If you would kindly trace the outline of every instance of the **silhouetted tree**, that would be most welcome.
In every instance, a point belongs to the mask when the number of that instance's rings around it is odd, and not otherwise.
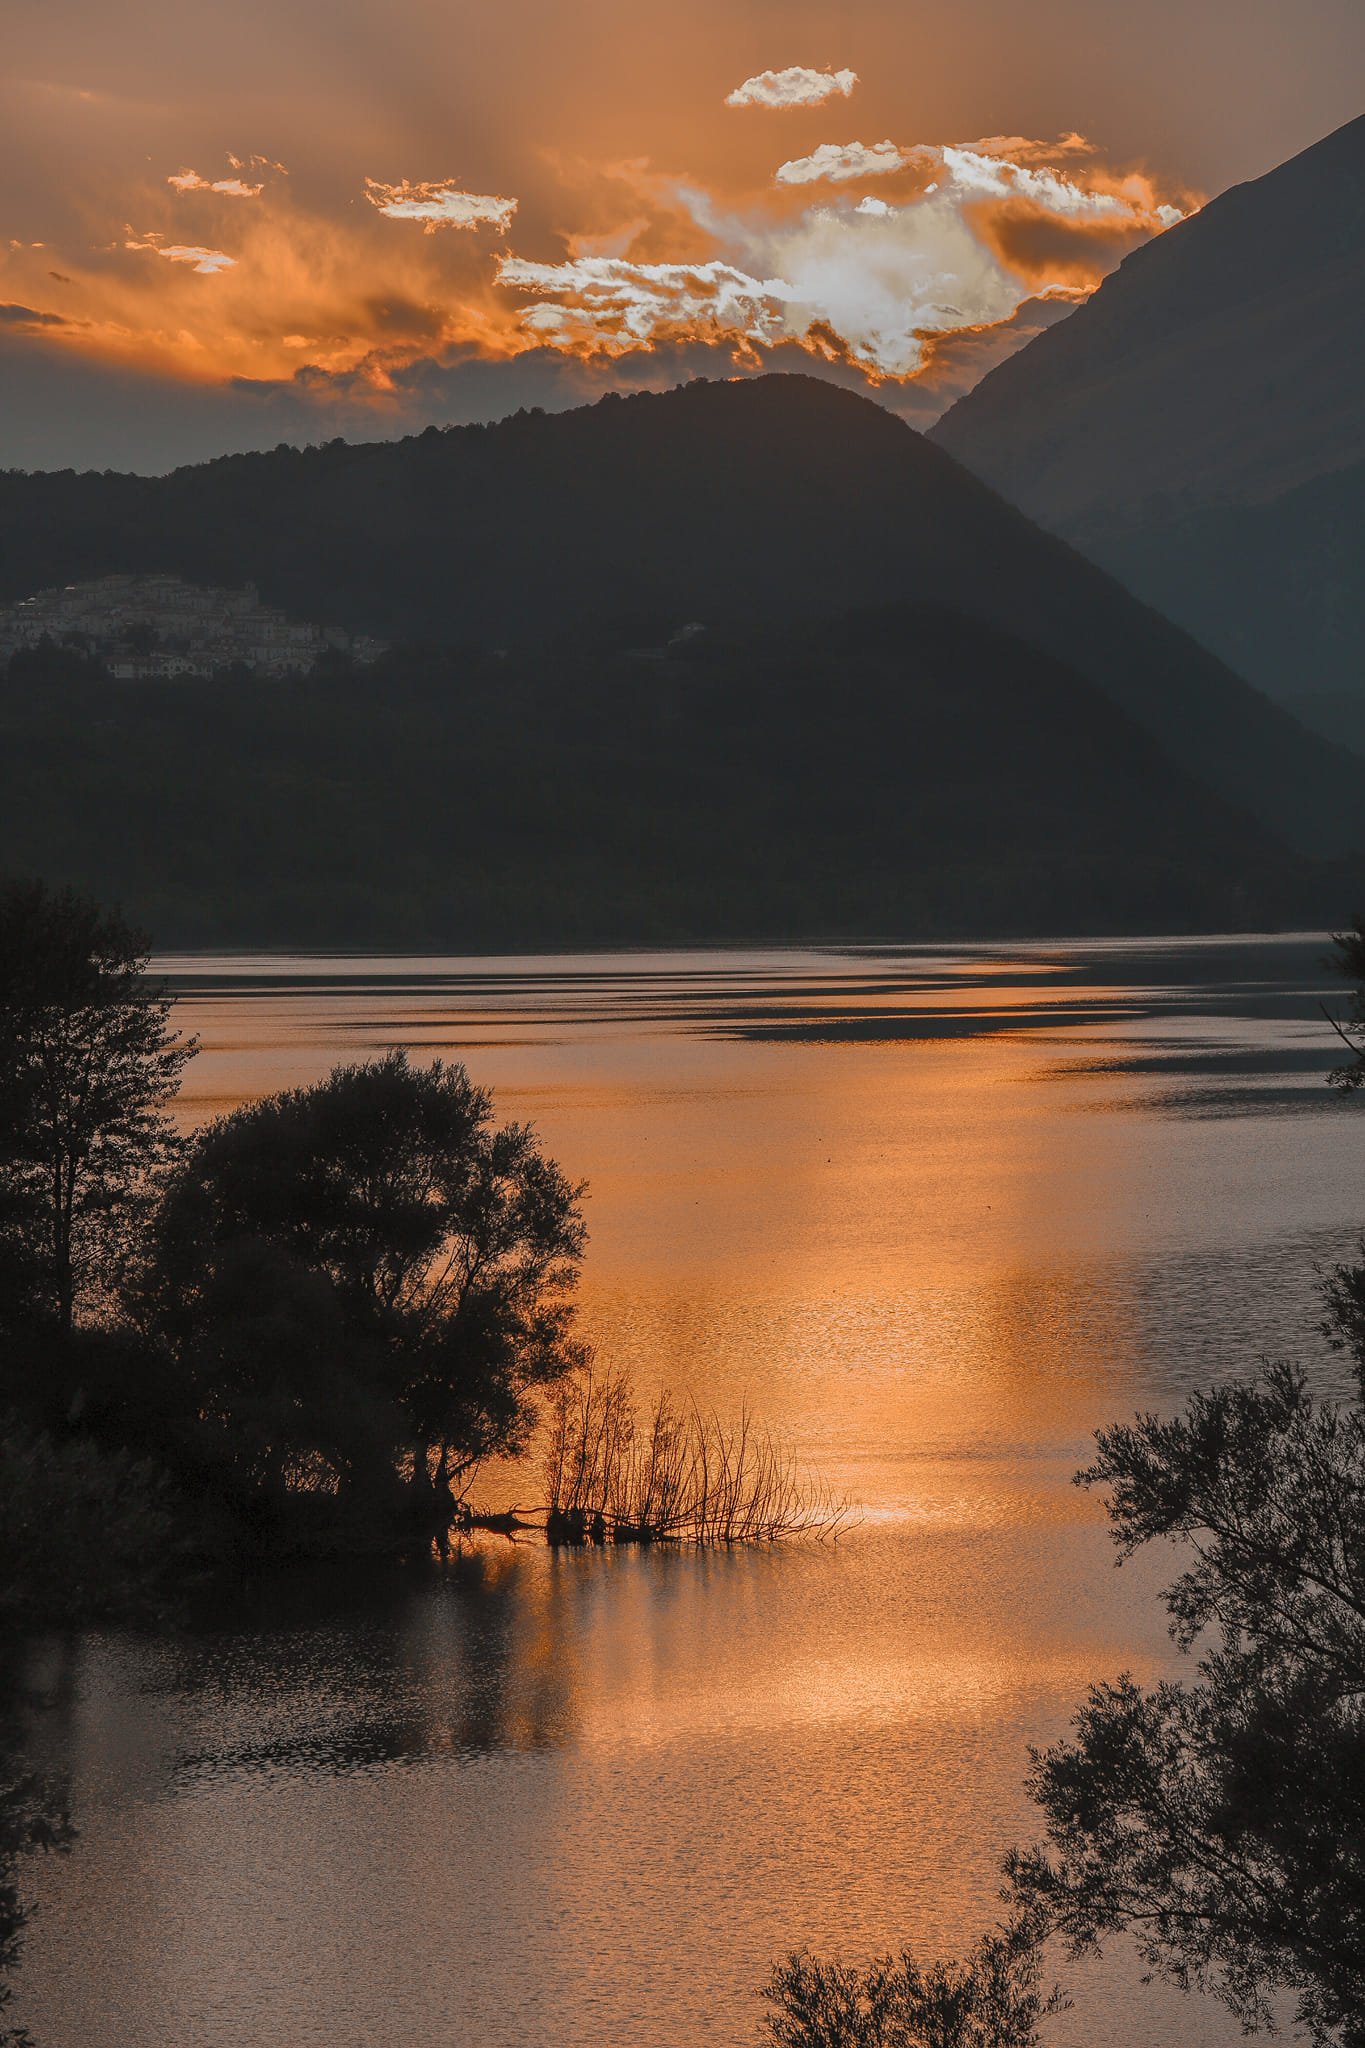
[[[1195,1684],[1163,1683],[1147,1691],[1128,1678],[1093,1688],[1070,1740],[1034,1756],[1031,1789],[1048,1822],[1048,1844],[1011,1859],[1014,1888],[1082,1953],[1118,1929],[1131,1931],[1147,1964],[1182,1986],[1210,1989],[1249,2027],[1268,2022],[1277,1991],[1295,1993],[1298,2019],[1317,2043],[1365,2044],[1365,1353],[1360,1344],[1365,1274],[1342,1268],[1329,1287],[1331,1336],[1352,1355],[1358,1393],[1342,1404],[1314,1400],[1297,1368],[1274,1364],[1257,1381],[1197,1395],[1173,1422],[1148,1415],[1099,1435],[1099,1459],[1080,1479],[1107,1487],[1113,1534],[1124,1556],[1161,1537],[1180,1542],[1190,1562],[1165,1595],[1175,1637],[1185,1649],[1207,1637]]]
[[[169,1230],[162,1235],[162,1265],[153,1317],[159,1335],[170,1340],[195,1426],[170,1453],[172,1462],[223,1474],[238,1506],[279,1505],[292,1489],[335,1484],[338,1476],[362,1469],[402,1438],[402,1418],[381,1384],[374,1343],[348,1325],[328,1276],[303,1264],[278,1244],[261,1237],[244,1237],[213,1245],[172,1245]],[[167,1218],[172,1231],[182,1220]]]
[[[542,1154],[528,1126],[495,1126],[490,1097],[458,1066],[413,1067],[397,1052],[237,1111],[199,1132],[172,1176],[137,1309],[142,1319],[172,1344],[194,1379],[199,1410],[265,1484],[345,1483],[405,1465],[418,1487],[456,1483],[484,1457],[522,1447],[533,1416],[532,1393],[582,1360],[572,1333],[572,1297],[585,1238],[577,1188]]]
[[[1344,1091],[1352,1091],[1365,1083],[1365,918],[1357,914],[1348,930],[1333,935],[1334,952],[1330,961],[1335,970],[1353,984],[1347,1018],[1343,1021],[1331,1020],[1351,1055],[1347,1063],[1334,1070],[1330,1078],[1333,1084]]]
[[[69,891],[52,892],[39,882],[12,882],[0,889],[0,1282],[0,1321],[28,1314],[52,1321],[64,1336],[94,1288],[107,1283],[128,1250],[132,1221],[143,1213],[174,1144],[165,1108],[194,1049],[167,1029],[171,1004],[147,972],[147,941],[117,914]]]
[[[967,1961],[919,1965],[909,1953],[858,1968],[826,1962],[801,1952],[777,1968],[763,1993],[773,2010],[767,2016],[766,2031],[775,2048],[1036,2048],[1041,2022],[1068,2005],[1060,1990],[1042,1985],[1040,1928],[1025,1915],[985,1937]]]
[[[768,2028],[779,2048],[1008,2048],[1031,2043],[1050,2007],[1038,1993],[1037,1946],[1043,1933],[1060,1936],[1079,1957],[1120,1931],[1133,1935],[1145,1964],[1183,1988],[1212,1991],[1248,2029],[1270,2023],[1278,1993],[1294,1996],[1298,2021],[1323,2048],[1365,2048],[1365,1344],[1365,1269],[1351,1266],[1331,1276],[1328,1335],[1351,1359],[1358,1392],[1342,1403],[1315,1400],[1297,1368],[1274,1364],[1256,1381],[1196,1395],[1173,1422],[1147,1415],[1099,1435],[1099,1456],[1081,1482],[1106,1487],[1114,1536],[1124,1556],[1161,1537],[1180,1543],[1188,1564],[1164,1595],[1177,1641],[1186,1649],[1207,1637],[1195,1682],[1142,1688],[1130,1676],[1092,1688],[1070,1739],[1034,1756],[1029,1788],[1047,1820],[1047,1843],[1011,1855],[1006,1868],[1019,1917],[966,1967],[919,1972],[908,1960],[857,1971],[794,1957],[768,1990],[780,2011]]]
[[[1128,1677],[1092,1689],[1070,1740],[1034,1756],[1030,1787],[1048,1822],[1048,1844],[1010,1859],[1015,1894],[1084,1952],[1118,1929],[1131,1931],[1146,1962],[1181,1986],[1212,1990],[1248,2028],[1269,2022],[1277,1992],[1294,1994],[1298,2019],[1316,2043],[1365,2048],[1365,1265],[1339,1265],[1327,1279],[1324,1334],[1350,1364],[1354,1391],[1341,1403],[1314,1399],[1303,1372],[1285,1363],[1267,1365],[1257,1380],[1196,1395],[1173,1422],[1147,1415],[1098,1435],[1099,1457],[1078,1481],[1106,1487],[1112,1532],[1124,1558],[1159,1538],[1179,1543],[1190,1561],[1164,1597],[1181,1648],[1205,1641],[1196,1684],[1166,1682],[1147,1692]],[[1355,983],[1351,1022],[1337,1027],[1355,1056],[1331,1081],[1350,1090],[1365,1080],[1365,929],[1360,922],[1335,938],[1337,967]]]

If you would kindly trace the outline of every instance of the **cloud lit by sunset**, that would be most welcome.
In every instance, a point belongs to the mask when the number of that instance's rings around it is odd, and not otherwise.
[[[224,196],[241,197],[258,197],[263,189],[262,183],[249,184],[238,176],[209,180],[192,170],[185,170],[168,176],[166,183],[181,193],[196,192],[210,192]]]
[[[513,255],[499,261],[497,283],[536,301],[519,313],[519,331],[563,349],[617,354],[646,348],[659,339],[697,338],[766,347],[785,341],[859,366],[873,382],[913,379],[925,369],[927,342],[959,329],[986,330],[1010,321],[1028,297],[1084,293],[1130,246],[1182,218],[1183,207],[1161,199],[1146,177],[1117,178],[1098,168],[1067,172],[1046,166],[1043,144],[1025,141],[1019,163],[969,147],[887,143],[826,145],[776,168],[775,187],[823,184],[839,188],[793,215],[774,194],[755,197],[742,213],[721,214],[712,197],[679,181],[671,196],[714,248],[705,260],[686,264],[632,260],[628,251],[586,248],[557,263],[532,262]],[[1069,136],[1058,155],[1093,154],[1089,145]],[[1030,238],[1029,227],[1047,223],[1052,235]],[[876,178],[878,194],[849,190]]]
[[[903,168],[909,159],[889,139],[870,146],[857,141],[844,145],[822,143],[809,155],[787,161],[778,167],[775,176],[777,182],[796,185],[825,180],[836,183],[848,182],[854,179],[887,175]]]
[[[123,246],[130,251],[148,251],[174,263],[188,265],[199,275],[210,276],[234,267],[235,259],[224,252],[196,245],[164,244],[159,235],[152,234],[145,239],[129,238]]]
[[[229,441],[393,431],[535,404],[573,404],[603,388],[655,387],[672,377],[804,366],[866,390],[925,425],[976,375],[1097,285],[1135,246],[1175,224],[1203,198],[1178,151],[1170,168],[1140,142],[1140,119],[1104,125],[1104,108],[1057,90],[1051,130],[1015,119],[1007,85],[937,94],[949,113],[935,121],[925,34],[913,66],[867,27],[835,47],[786,51],[717,17],[660,66],[652,39],[627,12],[589,62],[566,27],[528,37],[500,16],[487,61],[519,83],[484,102],[441,62],[417,63],[445,37],[413,0],[411,64],[385,41],[361,69],[379,81],[391,60],[408,68],[400,118],[368,118],[349,74],[315,54],[317,79],[273,101],[255,69],[227,54],[219,112],[201,114],[172,54],[175,90],[121,75],[112,45],[104,74],[63,78],[63,53],[34,18],[25,59],[0,93],[7,115],[0,146],[22,159],[0,248],[0,302],[26,310],[5,328],[5,347],[54,397],[126,375],[232,423]]]
[[[504,232],[517,208],[517,199],[469,193],[446,181],[415,183],[404,180],[392,186],[365,178],[366,197],[387,218],[420,221],[428,234],[444,226],[467,229],[488,225]]]
[[[857,74],[847,69],[829,72],[794,66],[779,71],[768,70],[746,80],[726,97],[725,105],[732,107],[758,107],[784,109],[818,105],[836,96],[848,97],[857,83]]]
[[[645,357],[663,344],[723,348],[722,374],[781,345],[851,366],[875,384],[933,378],[936,339],[960,330],[1006,334],[1024,302],[1084,293],[1135,243],[1178,220],[1190,202],[1145,176],[1108,172],[1089,143],[1072,133],[1053,145],[1019,136],[965,144],[817,142],[806,155],[775,162],[764,185],[732,194],[640,162],[607,166],[596,184],[592,228],[573,226],[573,189],[565,189],[559,251],[535,256],[516,246],[483,254],[476,231],[511,236],[519,198],[468,190],[451,180],[357,180],[378,233],[351,206],[330,215],[303,209],[284,185],[182,169],[163,177],[179,204],[253,200],[251,209],[212,212],[213,240],[189,241],[151,223],[123,235],[122,251],[164,261],[132,272],[110,262],[109,251],[71,252],[61,317],[79,307],[80,326],[63,329],[63,344],[111,357],[149,348],[179,375],[292,382],[321,402],[338,376],[382,406],[393,398],[396,373],[422,359],[439,365],[453,347],[501,363],[544,349],[583,359]],[[28,306],[47,263],[37,251],[10,250],[15,299]],[[467,255],[427,238],[453,228]],[[193,281],[183,293],[166,285],[171,268]],[[425,230],[415,243],[401,232],[412,223]]]

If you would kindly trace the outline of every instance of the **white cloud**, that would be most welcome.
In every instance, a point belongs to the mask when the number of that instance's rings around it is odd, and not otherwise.
[[[816,326],[831,330],[847,344],[851,356],[880,374],[909,375],[923,359],[922,333],[1007,318],[1022,297],[1018,284],[971,233],[949,192],[898,210],[880,203],[846,212],[814,207],[794,223],[753,237],[753,268],[717,260],[687,264],[643,264],[616,257],[587,257],[555,265],[507,257],[499,266],[498,283],[533,293],[541,301],[524,315],[525,330],[548,345],[617,351],[669,336],[726,333],[764,344],[803,339]]]
[[[757,339],[779,339],[785,331],[779,302],[785,290],[781,280],[761,280],[721,260],[689,264],[635,263],[623,258],[592,256],[555,264],[508,257],[499,264],[498,283],[535,294],[546,302],[529,309],[522,322],[526,329],[548,343],[626,348],[649,342],[664,331],[719,329]]]
[[[128,250],[149,251],[170,261],[191,266],[198,275],[213,275],[235,266],[236,260],[224,252],[196,245],[164,244],[159,234],[151,234],[143,238],[129,238],[122,245]]]
[[[1130,210],[1114,192],[1086,190],[1053,169],[1033,169],[965,148],[946,146],[941,152],[943,167],[960,191],[996,197],[1021,197],[1050,212],[1065,216],[1120,216]]]
[[[635,262],[619,255],[585,255],[566,263],[536,263],[509,256],[499,266],[498,283],[534,296],[521,321],[526,335],[545,347],[611,355],[664,342],[725,338],[742,347],[800,343],[884,377],[911,378],[923,365],[933,337],[1008,323],[1024,299],[1075,298],[1135,237],[1157,231],[1179,212],[1160,208],[1146,178],[1118,180],[1099,170],[1068,175],[1054,166],[1019,163],[967,146],[898,145],[826,145],[778,173],[784,185],[822,182],[834,189],[794,217],[767,209],[727,215],[703,192],[677,185],[672,193],[712,241],[716,255],[688,264]],[[911,167],[921,174],[896,202],[840,189],[860,178]],[[1029,225],[1045,221],[1048,232],[1029,238]]]
[[[515,198],[474,194],[456,188],[450,180],[420,183],[404,180],[396,184],[386,184],[366,177],[366,198],[388,218],[421,221],[427,234],[446,226],[470,231],[487,224],[504,233],[519,205]]]
[[[837,184],[893,173],[909,167],[940,164],[961,193],[1000,198],[1021,197],[1046,210],[1063,215],[1118,216],[1130,210],[1124,199],[1111,190],[1090,190],[1053,168],[1033,166],[987,152],[981,145],[897,145],[888,138],[880,143],[821,144],[810,155],[784,162],[775,173],[776,183],[791,185],[822,182]],[[1066,138],[1056,147],[1061,152],[1081,146],[1081,138]],[[1001,138],[1022,141],[1024,152],[1042,151],[1043,146],[1018,138]]]
[[[795,66],[779,71],[771,70],[760,73],[746,80],[726,97],[725,104],[732,107],[758,107],[777,109],[818,105],[837,95],[849,96],[858,80],[855,72],[845,69],[833,72]]]
[[[1022,295],[1018,283],[974,235],[953,195],[944,190],[897,209],[881,203],[848,211],[814,207],[794,223],[769,231],[764,250],[765,261],[785,283],[784,314],[788,334],[798,339],[818,323],[841,336],[852,357],[880,373],[901,376],[914,373],[923,359],[923,333],[993,322],[1010,316]]]
[[[1021,138],[993,138],[992,150],[983,143],[964,145],[898,145],[888,139],[870,146],[857,141],[845,145],[822,143],[810,155],[784,162],[774,174],[777,184],[846,183],[917,167],[941,166],[946,180],[963,198],[1021,199],[1046,212],[1077,219],[1137,219],[1147,210],[1164,227],[1184,217],[1179,208],[1164,206],[1152,209],[1150,189],[1141,178],[1124,184],[1087,185],[1042,162],[1043,155],[1092,154],[1091,145],[1074,133],[1050,145]],[[1003,154],[1005,144],[1018,148],[1017,158]]]
[[[196,192],[209,192],[225,196],[246,198],[259,196],[264,188],[263,183],[249,184],[238,176],[209,181],[193,170],[187,169],[167,177],[167,183],[181,193]]]
[[[913,153],[905,153],[888,139],[869,146],[857,141],[845,145],[821,144],[808,156],[787,161],[778,168],[775,177],[779,184],[796,185],[825,180],[838,183],[897,172],[915,159]]]

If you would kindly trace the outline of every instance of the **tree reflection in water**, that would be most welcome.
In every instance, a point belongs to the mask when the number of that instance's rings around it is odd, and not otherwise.
[[[6,2017],[14,1995],[13,1973],[20,1962],[30,1907],[24,1874],[28,1857],[69,1847],[72,1834],[66,1810],[66,1787],[60,1779],[45,1774],[31,1759],[27,1725],[42,1698],[23,1684],[12,1662],[0,1668],[0,2048],[24,2048],[29,2038],[22,2028],[11,2028]]]

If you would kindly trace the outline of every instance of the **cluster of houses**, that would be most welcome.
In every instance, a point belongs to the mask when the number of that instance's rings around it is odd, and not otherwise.
[[[240,590],[195,586],[170,575],[112,575],[39,593],[0,609],[0,671],[15,652],[47,641],[97,655],[115,678],[133,680],[207,676],[235,664],[269,677],[306,673],[327,650],[336,650],[363,664],[384,653],[384,642],[295,620],[261,601],[254,583]]]

